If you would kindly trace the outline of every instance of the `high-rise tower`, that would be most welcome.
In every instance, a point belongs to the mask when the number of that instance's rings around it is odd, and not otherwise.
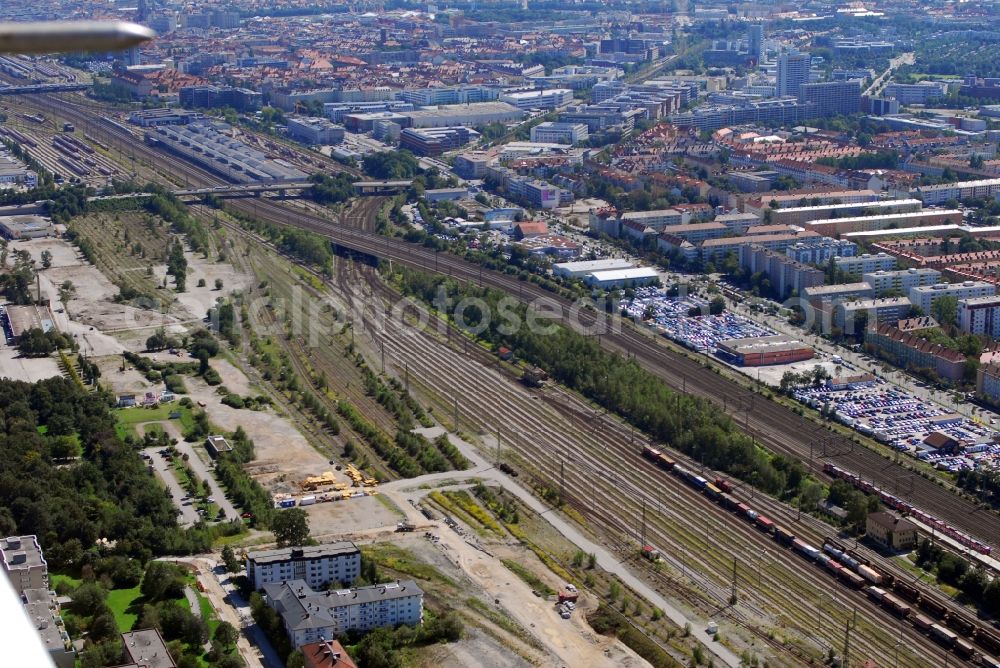
[[[809,82],[809,75],[811,60],[810,53],[790,53],[784,52],[778,55],[777,80],[777,96],[797,96],[801,85]]]

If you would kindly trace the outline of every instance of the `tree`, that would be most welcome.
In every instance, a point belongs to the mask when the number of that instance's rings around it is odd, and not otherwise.
[[[52,253],[46,249],[41,252],[41,259],[43,268],[47,269],[51,267],[52,263]]]
[[[67,304],[75,295],[76,291],[75,286],[70,280],[66,280],[59,286],[59,300],[65,309]]]
[[[306,545],[310,538],[310,534],[307,513],[300,508],[289,508],[289,509],[276,513],[271,524],[271,528],[279,547],[296,546]]]
[[[725,299],[721,296],[716,296],[710,301],[709,310],[709,315],[718,315],[724,312],[726,306]]]
[[[214,284],[216,290],[222,290],[222,289],[224,285],[223,280],[220,278],[216,278]]]
[[[182,595],[185,584],[183,575],[176,566],[162,561],[151,561],[148,565],[140,587],[140,591],[144,597],[151,601],[176,598]]]
[[[228,544],[223,547],[221,555],[227,571],[231,573],[235,573],[240,571],[242,565],[236,556],[232,547]]]
[[[213,637],[226,648],[230,647],[236,643],[239,636],[238,630],[229,623],[230,622],[221,621],[216,629]]]
[[[947,295],[934,299],[931,305],[931,314],[942,326],[951,326],[955,324],[958,310],[958,298],[952,295]]]

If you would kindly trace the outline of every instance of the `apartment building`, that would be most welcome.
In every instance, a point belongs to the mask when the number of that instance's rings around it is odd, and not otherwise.
[[[339,542],[315,546],[286,548],[251,552],[247,554],[246,561],[247,575],[254,589],[260,589],[266,584],[294,580],[301,580],[310,587],[322,588],[331,583],[351,583],[360,575],[360,550],[353,542]]]
[[[804,83],[799,86],[798,95],[800,103],[813,105],[813,109],[810,115],[821,117],[837,115],[848,115],[858,113],[861,107],[861,81],[857,80],[849,81],[835,81],[811,83]]]
[[[580,123],[570,123],[544,122],[530,129],[530,138],[532,142],[565,144],[574,144],[587,140],[589,136],[587,125]]]
[[[805,298],[816,306],[827,305],[837,302],[871,298],[874,296],[870,285],[863,282],[814,286],[805,288],[802,293]]]
[[[737,234],[744,234],[748,228],[759,224],[761,218],[751,213],[746,213],[735,212],[716,216],[714,222],[720,223],[726,225],[729,230]]]
[[[995,401],[1000,399],[1000,363],[996,362],[993,362],[979,367],[977,371],[977,378],[976,389],[977,393]]]
[[[963,299],[958,302],[958,319],[959,327],[962,331],[973,334],[987,335],[994,338],[1000,338],[1000,296],[984,296]]]
[[[934,371],[938,376],[953,381],[960,379],[963,375],[966,357],[961,353],[930,342],[910,332],[904,332],[888,322],[868,327],[865,333],[865,345],[902,368],[927,369]]]
[[[888,292],[897,292],[903,295],[908,295],[910,290],[915,287],[933,285],[940,282],[941,272],[931,268],[922,267],[890,271],[882,270],[862,273],[862,280],[870,284],[877,296]]]
[[[783,252],[792,244],[820,237],[816,233],[807,231],[799,233],[735,237],[727,237],[705,240],[700,247],[702,256],[706,261],[724,257],[731,253],[739,253],[741,247],[745,245],[756,244],[764,247]]]
[[[995,178],[946,184],[921,186],[910,192],[911,196],[921,199],[925,205],[931,205],[942,204],[951,199],[960,200],[986,198],[993,197],[1000,193],[1000,178]]]
[[[19,595],[29,589],[49,589],[49,583],[47,565],[35,535],[27,535],[25,536],[13,536],[0,539],[0,556],[2,560],[4,570],[13,588]]]
[[[288,581],[264,584],[265,601],[281,616],[293,647],[297,648],[310,643],[337,637],[351,630],[369,630],[382,627],[392,628],[402,624],[416,626],[422,623],[423,593],[413,580],[400,581],[353,589],[314,591],[304,580],[295,579]]]
[[[923,204],[917,199],[898,200],[871,201],[865,200],[854,202],[835,202],[806,206],[791,206],[773,209],[771,213],[771,221],[776,224],[783,224],[802,225],[811,221],[845,218],[862,214],[885,214],[919,212]],[[812,198],[800,197],[798,201],[807,201]],[[775,202],[781,206],[782,200],[775,198]],[[766,195],[763,204],[768,204]],[[826,195],[829,199],[832,193]]]
[[[845,218],[836,218],[825,220],[815,220],[805,223],[806,229],[811,229],[828,236],[838,236],[854,233],[909,229],[950,224],[957,225],[962,224],[962,212],[958,210],[925,210],[916,212],[884,214]]]
[[[893,256],[883,252],[875,254],[870,254],[866,253],[861,255],[850,257],[837,257],[833,259],[835,268],[842,271],[847,274],[861,276],[866,273],[876,272],[882,270],[890,270],[895,268],[897,259]]]
[[[798,262],[808,264],[823,264],[835,257],[852,257],[856,255],[858,249],[857,245],[850,241],[841,239],[833,239],[826,237],[820,237],[811,241],[796,243],[788,247],[785,251],[788,256]]]
[[[805,288],[815,286],[822,285],[824,281],[824,273],[820,270],[796,261],[786,254],[757,245],[741,246],[740,253],[740,264],[742,268],[748,269],[751,273],[762,272],[766,273],[776,292],[783,297],[792,293],[801,294]]]
[[[996,285],[987,282],[970,280],[959,283],[938,283],[933,285],[913,287],[909,292],[910,301],[925,314],[930,314],[934,302],[942,297],[953,296],[959,301],[972,298],[992,296],[996,295]]]
[[[705,223],[701,223],[682,225],[672,225],[659,228],[660,233],[667,236],[674,236],[694,244],[698,244],[709,239],[715,239],[726,235],[729,231],[727,227],[720,223],[709,222]]]
[[[908,317],[911,307],[911,303],[907,297],[895,297],[891,298],[863,299],[839,302],[834,305],[834,323],[848,334],[861,333],[852,331],[848,328],[855,322],[858,315],[863,313],[868,315],[868,323],[895,323]]]
[[[683,222],[683,215],[681,211],[673,209],[628,212],[621,215],[620,219],[622,223],[629,222],[636,222],[652,228],[657,231],[662,231],[665,227],[681,226]]]

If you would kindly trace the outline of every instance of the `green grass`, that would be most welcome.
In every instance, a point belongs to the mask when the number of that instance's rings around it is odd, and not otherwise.
[[[49,574],[50,584],[54,589],[57,584],[64,583],[73,588],[78,587],[82,582],[82,580],[65,574],[51,573]]]
[[[363,553],[382,567],[419,579],[429,581],[438,581],[448,585],[457,586],[455,582],[432,566],[421,562],[409,551],[388,543],[381,543],[361,548]]]
[[[501,563],[521,579],[544,597],[557,593],[533,573],[519,563],[506,559],[502,559]]]
[[[155,436],[159,436],[160,434],[164,433],[164,429],[162,425],[158,424],[147,424],[143,426],[144,434],[151,434]]]
[[[139,586],[133,588],[112,590],[108,594],[107,603],[113,614],[120,630],[123,632],[131,630],[138,618],[142,603],[139,601],[142,597]]]
[[[184,407],[175,402],[161,404],[155,408],[132,407],[114,410],[116,421],[116,431],[120,438],[124,438],[128,435],[142,436],[136,432],[136,425],[147,422],[165,421],[170,419],[170,414],[176,411],[180,413],[179,421],[183,432],[192,427],[194,423],[191,408]]]

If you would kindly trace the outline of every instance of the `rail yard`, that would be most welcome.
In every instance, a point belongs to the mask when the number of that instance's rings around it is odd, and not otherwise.
[[[781,639],[786,631],[812,640],[817,647],[841,647],[847,626],[854,622],[848,607],[858,608],[858,621],[848,632],[850,646],[888,665],[903,652],[911,665],[943,665],[948,651],[952,661],[972,656],[964,643],[975,643],[983,653],[1000,654],[993,632],[964,617],[954,604],[922,588],[888,590],[887,582],[905,586],[900,569],[862,550],[846,558],[869,561],[882,578],[861,584],[829,565],[818,566],[824,543],[843,553],[842,544],[828,541],[830,529],[814,518],[802,516],[744,485],[725,497],[709,498],[712,488],[697,481],[697,463],[677,458],[673,471],[690,471],[690,476],[670,476],[639,455],[644,446],[657,447],[568,393],[557,391],[528,392],[497,371],[490,356],[456,334],[429,346],[430,333],[415,334],[408,328],[380,330],[372,319],[366,328],[373,347],[383,349],[391,367],[444,412],[454,406],[456,426],[490,433],[498,421],[495,406],[511,406],[499,428],[498,449],[555,487],[586,518],[618,538],[623,555],[637,556],[640,545],[687,545],[687,552],[668,557],[669,572],[644,569],[659,588],[685,594],[689,604],[706,615],[724,615],[756,632],[759,640],[776,650],[788,648]],[[824,476],[823,464],[839,464],[919,505],[961,530],[990,541],[1000,534],[1000,517],[864,447],[820,427],[801,416],[708,369],[703,362],[674,349],[627,323],[601,336],[603,347],[632,357],[676,389],[714,400],[770,449],[807,462],[815,475]],[[498,288],[523,299],[544,298],[569,306],[568,302],[532,284],[474,266],[461,259],[374,234],[373,222],[382,202],[375,198],[362,202],[336,225],[317,214],[267,199],[232,201],[233,208],[271,222],[307,228],[352,251]],[[57,113],[109,145],[127,143],[136,154],[192,184],[215,185],[218,179],[183,161],[144,146],[124,127],[94,118],[92,110],[63,97]],[[340,285],[366,283],[384,291],[371,269],[356,269],[356,276],[338,267]],[[757,509],[785,531],[737,518],[733,510],[741,503]],[[792,574],[816,568],[815,587],[808,587]],[[763,569],[745,556],[755,554],[773,557]],[[561,429],[550,428],[556,413],[570,417]],[[893,646],[893,628],[907,641],[905,647]],[[767,620],[766,609],[785,609],[784,615]],[[586,326],[596,318],[584,310],[579,319]],[[728,606],[732,590],[737,591],[737,604]],[[423,345],[415,345],[412,336],[422,336]],[[627,475],[637,469],[649,475]]]

